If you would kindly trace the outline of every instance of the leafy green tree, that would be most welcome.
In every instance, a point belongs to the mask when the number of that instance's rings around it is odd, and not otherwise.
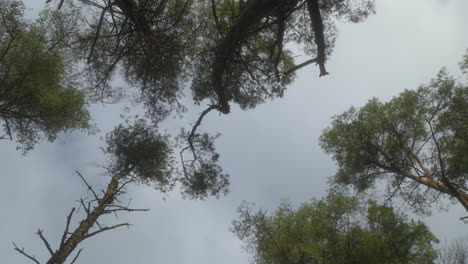
[[[293,80],[295,71],[312,63],[319,64],[321,75],[327,74],[325,67],[326,58],[332,51],[336,30],[333,24],[333,16],[355,22],[361,21],[374,12],[373,1],[339,1],[295,0],[289,1],[267,0],[250,0],[241,5],[242,1],[220,0],[205,1],[191,0],[168,0],[146,1],[129,0],[107,1],[48,1],[58,4],[59,12],[53,12],[54,16],[60,16],[73,21],[72,34],[71,51],[84,68],[87,84],[95,99],[104,100],[115,100],[125,91],[114,86],[116,79],[124,81],[126,88],[136,88],[134,100],[145,105],[147,117],[157,124],[171,114],[182,113],[185,107],[181,102],[184,97],[182,92],[187,83],[191,83],[192,98],[196,104],[209,104],[189,133],[185,133],[185,145],[181,163],[188,182],[195,183],[199,173],[210,173],[218,183],[224,182],[227,176],[218,163],[218,155],[212,146],[215,138],[196,131],[205,116],[212,110],[226,114],[230,113],[230,103],[234,103],[245,109],[253,108],[269,99],[282,96],[286,88]],[[283,47],[289,43],[297,43],[303,45],[306,54],[315,58],[299,64],[294,63],[292,52]],[[65,22],[61,21],[54,27],[59,27]],[[207,154],[199,156],[198,152]]]
[[[374,5],[372,0],[359,1],[353,0],[340,1],[296,0],[281,1],[275,0],[251,0],[247,1],[225,0],[200,1],[196,0],[163,0],[149,1],[123,0],[103,2],[91,0],[75,3],[56,0],[59,9],[66,13],[74,9],[83,15],[74,21],[80,30],[74,32],[79,58],[88,65],[87,71],[91,87],[102,96],[114,96],[115,90],[111,81],[118,76],[140,91],[139,101],[144,103],[148,109],[148,114],[155,120],[159,121],[176,109],[180,110],[179,99],[186,80],[192,80],[193,99],[198,103],[207,100],[218,107],[212,109],[227,114],[230,110],[228,102],[232,101],[244,108],[252,108],[268,99],[281,96],[287,86],[293,79],[294,71],[312,63],[319,63],[320,75],[326,75],[325,62],[333,48],[336,31],[332,17],[355,22],[361,22],[374,12]],[[304,46],[305,53],[313,58],[297,65],[293,62],[293,52],[283,48],[291,42]]]
[[[322,148],[334,157],[338,165],[338,171],[333,180],[337,183],[355,186],[358,190],[368,189],[380,181],[386,182],[390,196],[398,193],[412,205],[421,210],[441,195],[456,199],[468,212],[468,86],[462,82],[458,82],[443,68],[434,80],[416,90],[407,90],[388,102],[384,103],[375,98],[359,109],[353,107],[344,113],[333,118],[332,125],[324,131],[320,139]],[[461,67],[467,77],[468,57],[466,55]]]
[[[315,63],[319,65],[320,76],[328,74],[325,68],[326,59],[333,49],[336,32],[332,17],[336,17],[353,22],[361,22],[374,12],[374,6],[372,1],[344,1],[290,0],[286,1],[270,0],[255,0],[245,1],[213,0],[200,10],[204,13],[205,26],[201,30],[200,56],[195,57],[195,72],[192,87],[195,101],[199,102],[204,99],[209,99],[211,103],[218,106],[216,110],[226,114],[230,111],[229,102],[237,103],[243,109],[253,108],[269,99],[282,96],[287,87],[294,79],[294,72],[302,67]],[[313,58],[304,62],[296,64],[293,59],[295,54],[286,48],[286,44],[295,44],[303,47],[304,53]]]
[[[408,220],[404,215],[396,213],[392,207],[383,206],[371,201],[365,205],[359,199],[338,194],[331,194],[324,200],[313,200],[309,203],[303,203],[296,211],[289,203],[284,202],[270,215],[263,211],[252,212],[252,208],[245,204],[239,207],[239,218],[233,222],[233,231],[246,245],[246,249],[252,253],[254,263],[296,263],[300,264],[323,263],[332,263],[336,264],[345,263],[433,263],[437,255],[432,245],[438,241],[423,222]]]
[[[44,33],[48,40],[59,40],[63,64],[71,64],[83,74],[74,76],[86,89],[86,98],[92,101],[116,101],[126,94],[133,93],[133,101],[144,104],[147,118],[156,126],[169,115],[180,114],[187,108],[181,103],[184,98],[182,91],[190,80],[193,100],[196,104],[209,103],[208,108],[202,112],[192,129],[179,135],[181,152],[181,170],[184,176],[183,187],[197,186],[212,190],[208,194],[215,195],[227,192],[228,176],[219,164],[219,155],[214,148],[214,140],[218,137],[197,131],[204,117],[213,110],[226,114],[230,112],[230,102],[234,102],[244,109],[253,108],[269,99],[282,96],[286,88],[293,80],[295,71],[312,63],[319,64],[321,75],[327,74],[325,67],[326,58],[332,51],[336,31],[331,17],[338,17],[354,22],[360,22],[374,12],[373,1],[339,1],[295,0],[289,1],[267,0],[250,0],[243,5],[240,1],[216,0],[211,1],[185,0],[168,0],[146,1],[128,0],[106,1],[47,1],[58,4],[56,9],[43,11],[39,24],[48,30]],[[289,43],[303,44],[306,55],[316,57],[296,66],[293,59],[293,53],[283,47]],[[205,191],[195,195],[200,198],[208,196]]]
[[[85,95],[77,89],[78,84],[71,80],[67,72],[70,65],[63,59],[59,43],[52,45],[46,35],[46,29],[40,25],[23,21],[23,5],[17,1],[1,1],[0,6],[0,117],[6,135],[2,138],[10,137],[10,140],[14,137],[24,151],[30,150],[38,142],[44,138],[52,141],[56,138],[58,133],[77,129],[90,129],[90,117],[86,108]]]

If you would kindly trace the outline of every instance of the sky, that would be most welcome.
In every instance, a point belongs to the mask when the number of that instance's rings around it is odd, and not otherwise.
[[[77,263],[102,263],[125,264],[161,263],[182,264],[249,263],[249,255],[242,251],[242,243],[228,230],[236,216],[236,210],[243,200],[255,203],[256,207],[273,211],[284,197],[296,206],[314,197],[319,198],[327,193],[327,179],[337,171],[333,160],[321,150],[318,144],[318,137],[329,124],[333,115],[339,114],[353,106],[362,106],[373,97],[386,101],[406,89],[415,89],[435,76],[442,66],[459,76],[458,63],[468,47],[468,0],[381,0],[376,3],[377,14],[359,24],[337,23],[339,34],[334,51],[326,65],[330,75],[319,78],[318,68],[312,65],[301,70],[296,80],[283,97],[262,105],[253,110],[243,111],[235,107],[230,115],[209,114],[201,127],[204,131],[222,133],[216,145],[221,157],[221,165],[231,177],[230,193],[226,196],[199,201],[183,199],[176,189],[165,196],[147,186],[136,185],[129,188],[124,200],[131,199],[133,207],[151,209],[144,213],[120,214],[119,219],[109,218],[107,223],[131,222],[132,227],[104,233],[85,241],[78,247],[84,249]],[[40,227],[55,249],[66,224],[66,216],[79,198],[87,195],[85,187],[75,173],[77,169],[96,187],[105,188],[108,178],[102,176],[96,165],[106,160],[99,148],[103,144],[99,139],[119,123],[123,105],[93,105],[92,114],[101,131],[96,135],[77,132],[61,135],[61,140],[53,143],[43,142],[25,156],[15,149],[16,144],[6,141],[0,142],[0,157],[3,176],[0,186],[0,253],[2,263],[29,263],[26,259],[13,250],[12,241],[42,260],[47,260],[47,250],[35,233]],[[468,236],[468,226],[457,219],[467,214],[460,205],[455,204],[446,211],[433,210],[433,216],[423,219],[441,241]],[[198,109],[190,112],[181,120],[168,120],[164,127],[169,130],[178,130],[181,125],[193,123],[199,113]],[[27,0],[28,16],[34,16],[42,5],[42,1]]]

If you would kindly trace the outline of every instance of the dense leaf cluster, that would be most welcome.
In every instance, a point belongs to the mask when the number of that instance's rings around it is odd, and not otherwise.
[[[409,220],[403,215],[398,213],[391,207],[380,205],[373,201],[367,203],[355,197],[350,197],[340,194],[330,194],[327,198],[304,203],[296,210],[289,203],[283,202],[271,215],[263,211],[253,212],[251,207],[245,204],[239,208],[239,218],[233,222],[233,231],[246,245],[246,249],[252,253],[254,263],[297,263],[301,264],[324,263],[415,263],[432,263],[437,255],[432,245],[438,241],[422,222]]]
[[[439,193],[446,194],[456,199],[468,210],[468,135],[468,87],[463,83],[458,82],[443,69],[434,80],[416,90],[407,90],[385,104],[374,98],[361,108],[352,108],[340,115],[334,117],[331,127],[327,128],[321,137],[321,146],[328,153],[332,154],[338,165],[339,169],[334,179],[337,183],[350,184],[363,191],[375,185],[378,180],[386,179],[392,193],[398,192],[413,205],[420,208],[438,197]],[[423,187],[429,187],[426,191]]]
[[[110,159],[109,166],[110,174],[114,175],[122,171],[133,171],[131,175],[141,182],[154,185],[160,191],[165,192],[173,188],[174,180],[172,169],[173,165],[171,158],[172,151],[167,137],[158,134],[148,126],[144,120],[138,120],[135,124],[127,126],[120,125],[106,136],[106,140],[107,146],[104,150],[108,155]]]
[[[71,79],[67,71],[70,66],[62,56],[62,49],[59,44],[51,43],[47,36],[47,29],[39,23],[28,23],[22,19],[24,6],[18,1],[1,1],[0,6],[0,116],[6,137],[15,138],[21,148],[25,151],[29,150],[39,141],[44,138],[53,141],[60,132],[78,129],[90,129],[90,118],[84,93],[77,89],[78,84]]]
[[[214,138],[206,134],[196,136],[194,143],[201,146],[196,151],[197,159],[190,161],[184,161],[182,174],[176,171],[173,155],[173,148],[167,135],[161,135],[143,119],[141,119],[130,125],[119,125],[110,133],[106,137],[106,147],[104,151],[109,158],[108,169],[111,175],[115,175],[123,172],[127,174],[128,180],[150,185],[162,192],[171,191],[178,181],[182,186],[182,190],[183,194],[190,198],[195,198],[202,199],[210,195],[216,196],[222,193],[226,193],[228,184],[228,175],[222,173],[222,169],[217,163],[219,156],[216,152],[213,144]]]

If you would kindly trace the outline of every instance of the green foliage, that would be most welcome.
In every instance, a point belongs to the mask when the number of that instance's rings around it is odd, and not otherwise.
[[[182,159],[182,173],[181,182],[184,195],[188,197],[201,199],[205,198],[209,195],[218,196],[221,194],[227,194],[229,183],[229,175],[223,172],[222,168],[219,164],[219,155],[216,151],[214,142],[220,135],[212,136],[206,133],[200,134],[196,133],[193,137],[193,148],[192,157],[188,160]],[[185,131],[183,129],[178,139],[186,140],[190,135]]]
[[[243,44],[230,60],[230,64],[224,86],[230,98],[243,109],[253,108],[269,99],[277,97],[282,97],[286,88],[294,79],[294,74],[279,77],[275,75],[276,69],[273,58],[279,55],[280,61],[278,69],[281,74],[294,66],[292,52],[285,50],[278,54],[278,49],[274,50],[274,54],[270,54],[272,45],[276,38],[275,26],[271,26],[262,31],[256,32],[243,40]],[[218,25],[214,22],[211,3],[200,6],[201,15],[200,20],[205,26],[201,28],[199,33],[202,39],[197,45],[198,53],[194,60],[194,79],[192,84],[193,98],[198,103],[205,99],[209,99],[213,103],[217,101],[212,85],[213,72],[214,51],[229,29],[236,23],[239,16],[239,2],[224,0],[217,2],[216,6]]]
[[[85,95],[76,88],[78,84],[69,80],[66,72],[69,65],[62,59],[60,51],[53,46],[49,46],[46,37],[46,29],[38,25],[25,23],[22,19],[22,6],[16,1],[5,1],[0,4],[2,16],[0,23],[0,73],[2,77],[0,85],[0,115],[2,119],[5,133],[10,137],[14,135],[20,146],[25,151],[29,150],[38,142],[44,138],[52,141],[56,138],[58,133],[78,129],[90,129],[90,117],[86,108]]]
[[[252,18],[253,23],[247,32],[237,32],[242,36],[233,53],[228,59],[228,65],[223,77],[223,86],[227,97],[244,109],[253,108],[260,104],[277,97],[282,97],[288,86],[294,81],[295,75],[294,71],[287,72],[296,66],[295,55],[289,48],[289,44],[300,45],[308,56],[313,58],[319,55],[314,41],[316,37],[312,29],[310,16],[306,7],[306,1],[283,1],[295,3],[292,10],[286,10],[284,18],[279,18],[277,13],[282,11],[274,11],[282,8],[281,0],[273,10],[259,10],[257,18]],[[236,27],[239,22],[241,13],[239,1],[221,0],[214,1],[217,23],[213,13],[213,7],[210,1],[198,3],[200,12],[199,22],[203,25],[199,31],[200,41],[195,43],[196,51],[194,58],[194,69],[192,86],[193,98],[198,104],[206,98],[212,103],[217,102],[217,97],[212,85],[214,71],[213,64],[216,50],[232,28]],[[332,52],[337,31],[333,21],[333,17],[355,22],[363,21],[369,15],[374,13],[374,6],[372,1],[327,1],[320,4],[324,26],[324,31],[327,56]]]
[[[118,101],[124,93],[114,80],[124,81],[126,90],[130,87],[137,89],[134,93],[134,101],[144,104],[147,110],[148,117],[157,123],[174,112],[182,112],[185,108],[180,103],[183,88],[187,79],[189,64],[187,58],[197,25],[193,18],[193,13],[197,10],[192,7],[193,1],[179,0],[159,1],[118,1],[114,4],[104,9],[98,8],[89,8],[85,3],[77,6],[78,10],[82,10],[81,16],[75,19],[81,29],[75,36],[76,43],[74,47],[76,54],[86,66],[85,71],[89,90],[94,100],[103,101]],[[69,7],[67,2],[64,13],[75,12],[76,7]],[[132,7],[125,8],[125,2],[134,3]]]
[[[94,100],[118,100],[125,93],[120,85],[115,85],[115,80],[123,81],[128,86],[136,88],[134,100],[145,105],[148,117],[157,123],[171,114],[181,112],[186,109],[180,102],[183,97],[182,91],[187,81],[192,81],[191,89],[194,101],[199,104],[204,100],[217,101],[216,94],[212,86],[215,51],[226,35],[238,22],[241,13],[239,1],[218,0],[214,1],[214,8],[210,1],[187,0],[169,0],[145,1],[121,0],[101,5],[87,1],[80,3],[65,2],[60,11],[46,12],[55,22],[49,24],[54,32],[59,32],[67,41],[69,47],[68,54],[74,54],[75,63],[80,62],[85,65],[86,84]],[[286,88],[294,79],[294,71],[288,72],[296,66],[293,57],[293,52],[283,47],[289,43],[297,43],[302,45],[309,56],[317,56],[317,52],[309,15],[304,1],[294,1],[298,8],[289,12],[285,21],[276,17],[275,11],[267,10],[258,13],[257,21],[242,38],[235,51],[228,59],[229,63],[224,78],[224,86],[228,98],[244,109],[253,108],[269,99],[282,96]],[[324,19],[327,54],[332,50],[336,31],[331,17],[337,17],[354,22],[361,21],[374,12],[373,1],[330,1],[321,4]],[[273,0],[269,5],[281,5]],[[213,12],[213,8],[216,12],[216,20]],[[72,34],[62,34],[67,31]]]
[[[110,160],[109,169],[112,175],[123,171],[130,170],[134,173],[130,174],[138,181],[142,183],[154,185],[156,189],[165,192],[172,189],[175,181],[173,173],[173,161],[171,157],[172,151],[167,137],[158,134],[146,124],[144,120],[140,119],[132,125],[127,126],[119,125],[110,133],[106,137],[107,146],[103,151],[109,155]]]
[[[217,164],[219,156],[215,150],[214,143],[215,137],[211,137],[206,134],[195,136],[194,143],[197,147],[196,155],[196,161],[186,161],[183,165],[183,172],[179,172],[175,169],[175,165],[172,146],[167,135],[161,135],[142,118],[131,125],[119,125],[110,133],[106,137],[107,146],[103,149],[109,158],[108,169],[111,175],[127,171],[131,171],[127,178],[130,177],[134,181],[153,186],[158,190],[164,192],[171,191],[178,181],[181,185],[183,195],[192,199],[201,199],[205,198],[209,195],[217,196],[221,193],[226,193],[229,182],[228,175],[223,173],[222,168]],[[181,136],[186,137],[183,131]]]
[[[253,263],[298,263],[302,264],[311,263],[390,263],[434,263],[436,252],[433,248],[433,243],[439,242],[422,222],[408,221],[405,216],[395,212],[393,208],[377,204],[372,201],[365,205],[357,197],[350,197],[339,194],[331,194],[325,199],[302,204],[296,211],[288,202],[283,202],[275,212],[269,215],[262,211],[254,213],[246,203],[239,208],[239,219],[233,222],[233,232],[246,243],[246,247],[253,255]]]
[[[88,129],[90,116],[85,107],[88,101],[118,101],[126,91],[116,81],[127,88],[134,87],[132,100],[146,106],[146,117],[156,125],[171,114],[184,112],[185,108],[182,103],[184,86],[191,80],[194,103],[209,100],[216,104],[218,97],[212,86],[215,51],[225,37],[238,23],[242,12],[239,1],[215,1],[214,6],[208,1],[176,0],[141,1],[121,0],[97,4],[93,1],[59,2],[60,9],[45,9],[34,24],[22,20],[22,7],[19,1],[2,1],[3,22],[0,29],[1,73],[3,77],[0,90],[0,116],[4,118],[4,128],[8,135],[16,134],[19,142],[26,151],[43,138],[54,140],[58,133],[75,129]],[[276,0],[266,2],[241,39],[235,43],[235,51],[229,54],[223,85],[229,101],[235,101],[242,109],[253,108],[269,99],[282,96],[286,88],[294,79],[294,53],[283,46],[289,43],[302,43],[308,55],[318,57],[306,1],[293,1],[285,6]],[[201,198],[227,192],[228,178],[219,164],[219,154],[214,150],[214,137],[193,131],[191,148],[193,160],[182,160],[183,176],[177,178],[170,176],[172,169],[172,152],[169,147],[164,151],[163,145],[167,143],[161,138],[149,145],[143,142],[156,140],[149,126],[138,121],[133,127],[119,127],[109,135],[107,152],[113,154],[111,168],[116,171],[133,166],[135,173],[143,183],[155,182],[163,190],[170,189],[179,179],[185,194],[191,197]],[[342,4],[331,1],[320,6],[324,20],[327,54],[331,53],[335,32],[331,17],[336,16],[357,22],[373,12],[371,1],[364,1],[367,5]],[[148,148],[147,157],[132,149],[136,143],[131,141],[131,136]],[[154,164],[149,161],[149,157],[155,158]]]
[[[47,1],[60,5],[59,9],[44,10],[36,24],[41,40],[33,43],[44,48],[44,56],[53,61],[38,61],[33,63],[51,74],[42,72],[39,76],[55,76],[56,87],[75,87],[78,82],[85,94],[76,92],[84,103],[85,98],[92,101],[116,101],[126,94],[132,94],[133,102],[142,103],[146,109],[146,116],[155,126],[170,115],[182,113],[185,109],[183,90],[187,83],[191,82],[191,89],[194,101],[199,104],[207,100],[217,104],[218,96],[213,86],[213,72],[217,48],[227,35],[238,23],[242,12],[239,1],[158,0],[154,1],[119,0],[100,3],[92,1]],[[239,40],[234,42],[235,52],[230,52],[226,69],[223,73],[227,101],[235,101],[242,109],[253,108],[269,99],[282,96],[286,88],[294,79],[294,52],[282,47],[290,43],[299,43],[305,47],[307,55],[318,56],[315,39],[305,1],[291,1],[285,8],[281,1],[274,0],[261,3],[265,8],[258,13]],[[182,160],[183,176],[179,178],[185,193],[191,197],[201,198],[227,192],[228,175],[223,172],[213,144],[215,137],[194,131],[192,151],[193,160]],[[360,21],[373,12],[374,7],[371,1],[365,0],[363,5],[356,5],[357,1],[346,1],[346,5],[335,1],[320,4],[324,18],[327,55],[331,52],[335,35],[332,17],[336,16],[354,22]],[[161,172],[143,169],[137,173],[140,179],[158,182],[163,186],[172,186],[176,180]],[[76,120],[83,121],[78,125],[69,125],[66,129],[84,128],[89,118],[83,108]],[[128,136],[136,136],[129,131],[139,131],[137,135],[150,126],[145,125],[127,130]],[[124,127],[120,127],[112,136],[124,137]],[[146,157],[134,156],[135,160],[121,159],[115,160],[135,163],[136,159]],[[147,168],[156,168],[160,165],[156,161]],[[27,34],[32,34],[32,30],[26,29]],[[42,67],[48,63],[54,67]],[[218,111],[223,112],[222,107],[216,107]],[[130,166],[126,162],[119,166]],[[60,115],[53,113],[54,118]]]
[[[430,231],[426,225],[418,221],[409,221],[403,216],[397,215],[391,207],[379,206],[375,202],[371,202],[367,216],[370,233],[367,234],[365,245],[368,247],[364,252],[360,252],[362,258],[366,259],[369,263],[395,263],[395,259],[399,263],[432,263],[437,256],[436,252],[432,247],[432,243],[439,242]],[[368,249],[375,253],[366,255]]]
[[[336,183],[349,184],[360,190],[371,188],[378,180],[386,180],[390,190],[397,187],[401,196],[420,209],[435,198],[439,191],[456,198],[464,205],[462,196],[466,196],[468,177],[468,138],[466,132],[468,128],[468,88],[465,84],[459,83],[443,68],[434,80],[416,90],[407,90],[385,104],[374,98],[359,109],[353,107],[344,113],[333,118],[332,125],[324,131],[320,139],[322,148],[328,153],[332,154],[338,165],[338,171],[334,179]],[[430,187],[432,191],[422,193],[422,188],[417,188],[420,184]]]
[[[463,57],[462,63],[461,61],[460,63],[460,67],[462,70],[462,71],[466,76],[468,79],[468,50],[467,48],[467,52]]]

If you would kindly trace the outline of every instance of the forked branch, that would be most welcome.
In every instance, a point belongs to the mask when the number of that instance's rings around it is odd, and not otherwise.
[[[114,175],[107,187],[102,196],[99,196],[81,174],[77,170],[77,174],[82,180],[86,186],[93,194],[95,199],[85,204],[85,199],[80,199],[81,206],[83,206],[85,213],[84,219],[80,221],[78,226],[73,232],[69,232],[72,216],[76,210],[73,207],[66,219],[66,225],[61,239],[59,248],[54,252],[50,244],[43,234],[43,230],[38,229],[37,234],[45,245],[51,256],[45,264],[63,264],[66,260],[73,252],[80,242],[91,237],[106,231],[113,230],[119,227],[125,226],[130,227],[129,223],[123,223],[111,226],[103,226],[98,223],[98,218],[103,215],[110,213],[116,213],[120,211],[134,212],[135,211],[146,211],[149,209],[136,209],[118,204],[117,196],[123,193],[122,188],[128,181],[123,179],[130,175],[133,170],[133,166]],[[41,264],[36,258],[18,247],[13,242],[14,249],[24,256],[38,264]],[[75,263],[83,249],[80,249],[75,256],[71,263]]]

